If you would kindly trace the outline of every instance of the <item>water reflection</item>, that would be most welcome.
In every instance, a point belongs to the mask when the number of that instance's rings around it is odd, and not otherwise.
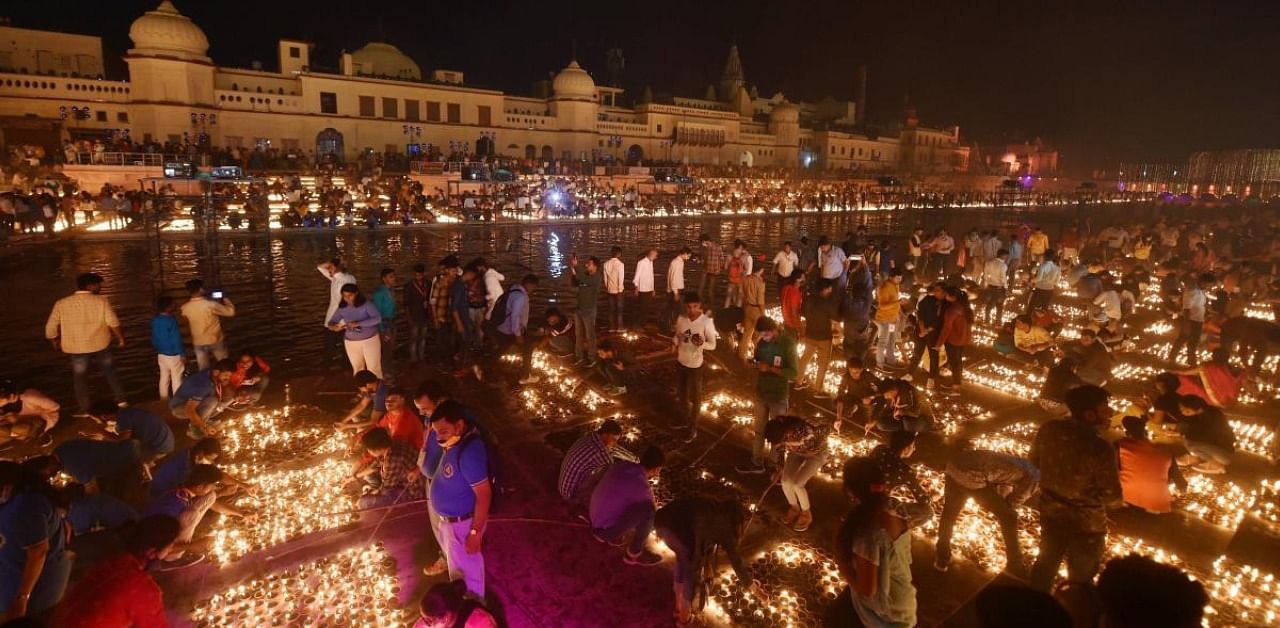
[[[222,238],[211,251],[203,239],[125,242],[87,242],[56,244],[0,258],[0,276],[10,291],[5,334],[0,340],[0,348],[9,359],[0,374],[41,388],[64,400],[71,399],[69,363],[44,340],[43,327],[53,301],[74,291],[74,277],[80,272],[98,272],[123,324],[127,345],[116,357],[130,397],[154,397],[157,362],[149,340],[149,324],[156,298],[162,293],[183,299],[182,283],[197,276],[221,288],[237,304],[237,316],[223,321],[231,349],[261,352],[284,377],[313,371],[321,352],[321,320],[328,301],[328,283],[314,268],[319,261],[339,256],[367,290],[377,286],[380,268],[391,267],[407,277],[410,266],[421,261],[433,272],[439,259],[453,252],[464,262],[482,255],[512,282],[529,271],[546,278],[532,297],[536,308],[573,299],[563,275],[568,255],[607,257],[611,246],[621,246],[629,277],[639,256],[650,246],[660,250],[659,269],[684,245],[696,249],[697,238],[704,230],[726,244],[742,238],[754,254],[770,259],[782,241],[828,234],[838,241],[857,224],[867,223],[872,233],[901,237],[917,224],[947,228],[957,235],[971,227],[1009,227],[1026,214],[958,209],[944,214],[902,210],[870,213],[668,220],[544,226],[466,226],[403,232],[354,231],[293,233],[258,239]],[[687,269],[691,279],[700,271],[695,261]],[[93,382],[95,392],[106,391],[105,382]]]

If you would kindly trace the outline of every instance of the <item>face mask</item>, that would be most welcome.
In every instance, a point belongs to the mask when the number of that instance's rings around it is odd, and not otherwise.
[[[441,447],[447,449],[457,444],[461,439],[461,435],[455,435],[447,440],[439,443]]]

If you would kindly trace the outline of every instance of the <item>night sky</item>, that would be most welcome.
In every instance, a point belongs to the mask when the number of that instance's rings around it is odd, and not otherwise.
[[[439,1],[395,2],[301,2],[293,0],[175,0],[179,9],[204,29],[211,43],[210,55],[220,65],[247,67],[255,59],[274,70],[278,37],[295,37],[316,43],[313,65],[336,69],[338,54],[377,39],[396,45],[419,63],[425,74],[436,68],[462,70],[471,84],[526,94],[533,82],[566,65],[576,41],[577,57],[601,84],[607,78],[606,50],[620,47],[626,59],[624,85],[636,95],[649,83],[656,92],[700,97],[718,77],[730,42],[738,42],[748,81],[765,97],[780,90],[793,100],[852,99],[858,63],[869,65],[871,122],[899,120],[907,94],[928,126],[959,124],[966,139],[980,141],[1039,136],[1061,148],[1065,167],[1079,171],[1125,159],[1180,160],[1199,148],[1280,147],[1280,2],[1269,0],[1110,2],[939,2],[824,0],[634,2],[623,0],[584,2]],[[128,25],[159,0],[68,1],[10,2],[0,9],[17,26],[102,35],[111,73],[123,77]]]

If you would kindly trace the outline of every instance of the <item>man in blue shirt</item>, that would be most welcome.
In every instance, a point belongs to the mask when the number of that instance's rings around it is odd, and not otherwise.
[[[181,487],[187,480],[193,468],[199,465],[214,465],[222,453],[220,441],[210,436],[197,441],[189,448],[177,451],[158,464],[153,471],[152,478],[149,488],[151,497],[155,498],[167,491]],[[224,471],[221,482],[225,489],[219,491],[220,496],[234,494],[239,488],[244,488],[253,493],[254,489]]]
[[[185,352],[178,323],[174,315],[175,303],[170,296],[160,296],[157,301],[157,314],[151,319],[151,342],[156,352],[160,372],[159,383],[159,394],[161,399],[168,399],[171,395],[176,393],[182,382],[185,369]]]
[[[136,407],[117,409],[114,404],[103,404],[92,414],[95,418],[106,424],[106,430],[119,436],[118,440],[133,440],[138,442],[142,463],[147,464],[173,451],[175,444],[174,434],[167,423],[158,415]]]
[[[140,477],[140,456],[138,443],[132,440],[120,441],[103,441],[83,439],[68,440],[54,448],[53,455],[63,470],[74,478],[76,482],[87,485],[96,481],[100,487],[104,484],[113,485],[118,482],[127,482]]]
[[[362,370],[355,374],[355,381],[360,399],[348,414],[339,422],[339,426],[351,423],[359,423],[376,424],[386,412],[386,400],[388,388],[385,382],[369,370]]]
[[[380,275],[381,284],[372,295],[371,300],[381,316],[382,321],[379,325],[382,342],[382,363],[384,375],[390,375],[392,360],[396,343],[396,325],[395,320],[396,312],[395,285],[397,280],[394,269],[389,268],[382,268]]]
[[[188,436],[195,439],[216,435],[217,430],[212,422],[235,398],[224,393],[224,389],[228,389],[229,380],[235,369],[235,362],[229,359],[222,359],[208,369],[200,371],[183,382],[168,405],[176,418],[189,420]]]
[[[497,329],[503,353],[514,344],[520,348],[521,362],[519,373],[521,385],[536,383],[541,379],[531,373],[532,354],[536,343],[533,338],[528,337],[528,326],[530,306],[530,292],[538,285],[538,278],[532,274],[526,274],[520,283],[509,291],[507,298],[505,317]]]
[[[491,488],[489,474],[489,454],[486,444],[466,418],[466,409],[458,401],[449,400],[438,404],[431,418],[432,433],[425,440],[420,469],[430,482],[429,494],[431,514],[435,519],[435,530],[451,579],[464,579],[471,594],[483,600],[485,592],[484,560],[481,549],[491,501]]]
[[[650,446],[641,456],[639,463],[619,460],[614,462],[603,474],[592,493],[590,505],[590,517],[594,538],[604,544],[615,546],[622,545],[626,531],[634,531],[624,559],[627,564],[652,565],[661,562],[662,558],[646,549],[646,543],[654,524],[655,506],[650,480],[658,476],[665,461],[665,454],[657,446]]]
[[[0,461],[0,484],[7,496],[0,502],[0,544],[0,617],[12,619],[41,614],[57,605],[62,599],[71,571],[72,559],[66,548],[67,536],[59,509],[40,491],[20,491],[19,485],[22,472],[17,462]]]
[[[166,491],[150,503],[144,515],[163,514],[173,517],[179,522],[180,530],[178,537],[170,549],[161,556],[161,570],[182,568],[196,563],[203,559],[202,555],[185,553],[192,540],[196,529],[209,509],[228,516],[251,518],[255,517],[232,507],[217,502],[217,487],[223,476],[222,471],[211,465],[197,464],[191,470],[186,480],[180,487]]]

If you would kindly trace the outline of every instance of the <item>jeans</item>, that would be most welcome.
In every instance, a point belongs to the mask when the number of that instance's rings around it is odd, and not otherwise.
[[[592,361],[596,360],[596,331],[597,311],[595,307],[590,308],[579,308],[574,315],[575,344],[574,354],[577,359]]]
[[[821,469],[828,459],[828,452],[824,451],[812,457],[790,454],[787,457],[780,474],[780,486],[789,505],[802,511],[806,512],[810,510],[810,504],[806,486],[807,482]]]
[[[654,291],[637,293],[637,313],[635,316],[635,323],[638,327],[642,328],[650,321],[657,296]]]
[[[829,369],[833,347],[832,339],[818,340],[805,338],[806,348],[799,365],[800,381],[809,381],[808,372],[810,364],[816,359],[817,363],[816,380],[811,382],[817,392],[825,390],[826,375]]]
[[[484,599],[485,589],[485,566],[482,552],[468,553],[465,548],[472,522],[471,517],[454,523],[438,518],[438,540],[447,565],[450,580],[463,579],[466,583],[468,592],[480,599]]]
[[[698,293],[704,303],[709,304],[714,304],[714,294],[717,281],[720,275],[704,272],[700,281]]]
[[[621,330],[625,328],[624,321],[624,304],[625,298],[624,293],[620,292],[615,294],[613,293],[608,294],[607,297],[610,307],[610,312],[609,325],[612,330]]]
[[[89,414],[91,407],[91,403],[88,382],[88,369],[90,360],[96,360],[112,391],[115,401],[119,403],[125,401],[125,393],[114,366],[113,353],[109,347],[93,353],[77,354],[68,354],[71,360],[73,379],[74,392],[78,407],[81,413]]]
[[[382,343],[379,335],[375,335],[366,339],[360,340],[345,340],[344,345],[347,355],[352,367],[353,374],[367,369],[380,379],[383,379],[382,356]]]
[[[1204,323],[1183,318],[1179,329],[1179,333],[1172,346],[1167,361],[1174,362],[1182,347],[1186,346],[1188,357],[1188,364],[1194,366],[1198,364],[1198,350]]]
[[[924,337],[916,337],[912,356],[908,371],[914,371],[919,365],[927,351],[930,360],[929,367],[929,379],[936,380],[939,378],[939,366],[940,358],[938,349],[933,346],[938,336],[935,334],[929,334]]]
[[[702,394],[703,372],[702,367],[694,368],[678,365],[677,404],[678,410],[690,424],[690,433],[696,433],[696,428],[702,405]]]
[[[1218,446],[1204,442],[1184,439],[1184,445],[1190,454],[1198,458],[1215,462],[1225,466],[1231,463],[1231,452]]]
[[[409,353],[411,362],[417,362],[425,359],[427,343],[430,330],[430,324],[427,320],[419,321],[409,318]]]
[[[1007,563],[1017,572],[1025,568],[1018,538],[1018,519],[1016,511],[994,488],[988,487],[976,490],[966,488],[948,476],[945,480],[944,489],[944,501],[939,521],[938,539],[936,546],[936,562],[949,565],[951,558],[951,540],[956,521],[967,500],[971,498],[995,517],[1000,527],[1005,546]]]
[[[199,370],[204,370],[210,367],[210,354],[212,354],[215,361],[220,361],[228,357],[228,353],[225,341],[221,341],[216,343],[204,345],[195,345],[194,349]]]
[[[160,373],[159,380],[159,395],[161,399],[168,399],[171,395],[176,393],[183,380],[185,368],[185,355],[172,355],[156,354]]]
[[[264,374],[258,377],[258,381],[251,385],[243,385],[238,388],[236,392],[238,397],[243,397],[248,403],[252,404],[256,403],[260,400],[269,384],[269,376]]]
[[[752,464],[764,465],[765,425],[772,419],[787,413],[789,409],[789,403],[787,399],[776,401],[757,399],[753,428],[754,436],[752,452]]]
[[[898,326],[896,322],[886,322],[876,320],[875,324],[877,328],[876,361],[879,368],[888,365],[897,365],[899,361],[897,353],[898,331]]]
[[[992,309],[995,309],[996,313],[994,324],[999,325],[1003,323],[1004,304],[1007,294],[1007,289],[1002,286],[988,286],[984,291],[982,297],[981,310],[981,314],[984,321],[990,321],[990,314]]]
[[[658,536],[663,542],[675,555],[675,564],[673,572],[673,586],[675,594],[684,602],[684,606],[688,607],[692,604],[697,582],[697,576],[691,572],[693,550],[684,544],[677,533],[669,528],[660,527],[656,530]]]
[[[951,379],[953,384],[958,386],[962,383],[964,346],[947,343],[944,347],[949,368],[951,372]]]
[[[1040,553],[1030,573],[1029,583],[1032,587],[1047,592],[1052,588],[1053,580],[1064,557],[1067,562],[1068,580],[1072,582],[1088,583],[1092,581],[1100,566],[1107,533],[1102,531],[1094,532],[1079,530],[1074,524],[1042,518]]]
[[[735,283],[731,281],[728,284],[724,305],[725,308],[734,307],[741,307],[743,303],[743,292],[741,282]]]
[[[469,307],[470,324],[467,329],[469,342],[473,348],[478,349],[482,347],[485,340],[485,315],[486,309],[483,305],[482,307]]]
[[[610,522],[592,522],[593,527],[603,523],[603,527],[596,528],[602,538],[613,541],[620,540],[628,530],[634,530],[634,535],[628,547],[628,552],[634,555],[642,552],[645,548],[645,544],[653,526],[655,514],[655,507],[652,501],[644,501],[631,504],[621,513],[616,521]]]
[[[380,334],[380,339],[381,349],[380,354],[382,370],[389,376],[394,372],[393,366],[396,343],[396,333],[394,322],[388,322],[385,329]]]
[[[216,397],[211,395],[198,402],[196,413],[205,424],[210,424],[226,406]],[[187,400],[175,398],[169,402],[170,410],[175,417],[182,420],[190,420],[186,408]],[[188,435],[195,439],[202,438],[208,436],[193,423],[188,427]]]

